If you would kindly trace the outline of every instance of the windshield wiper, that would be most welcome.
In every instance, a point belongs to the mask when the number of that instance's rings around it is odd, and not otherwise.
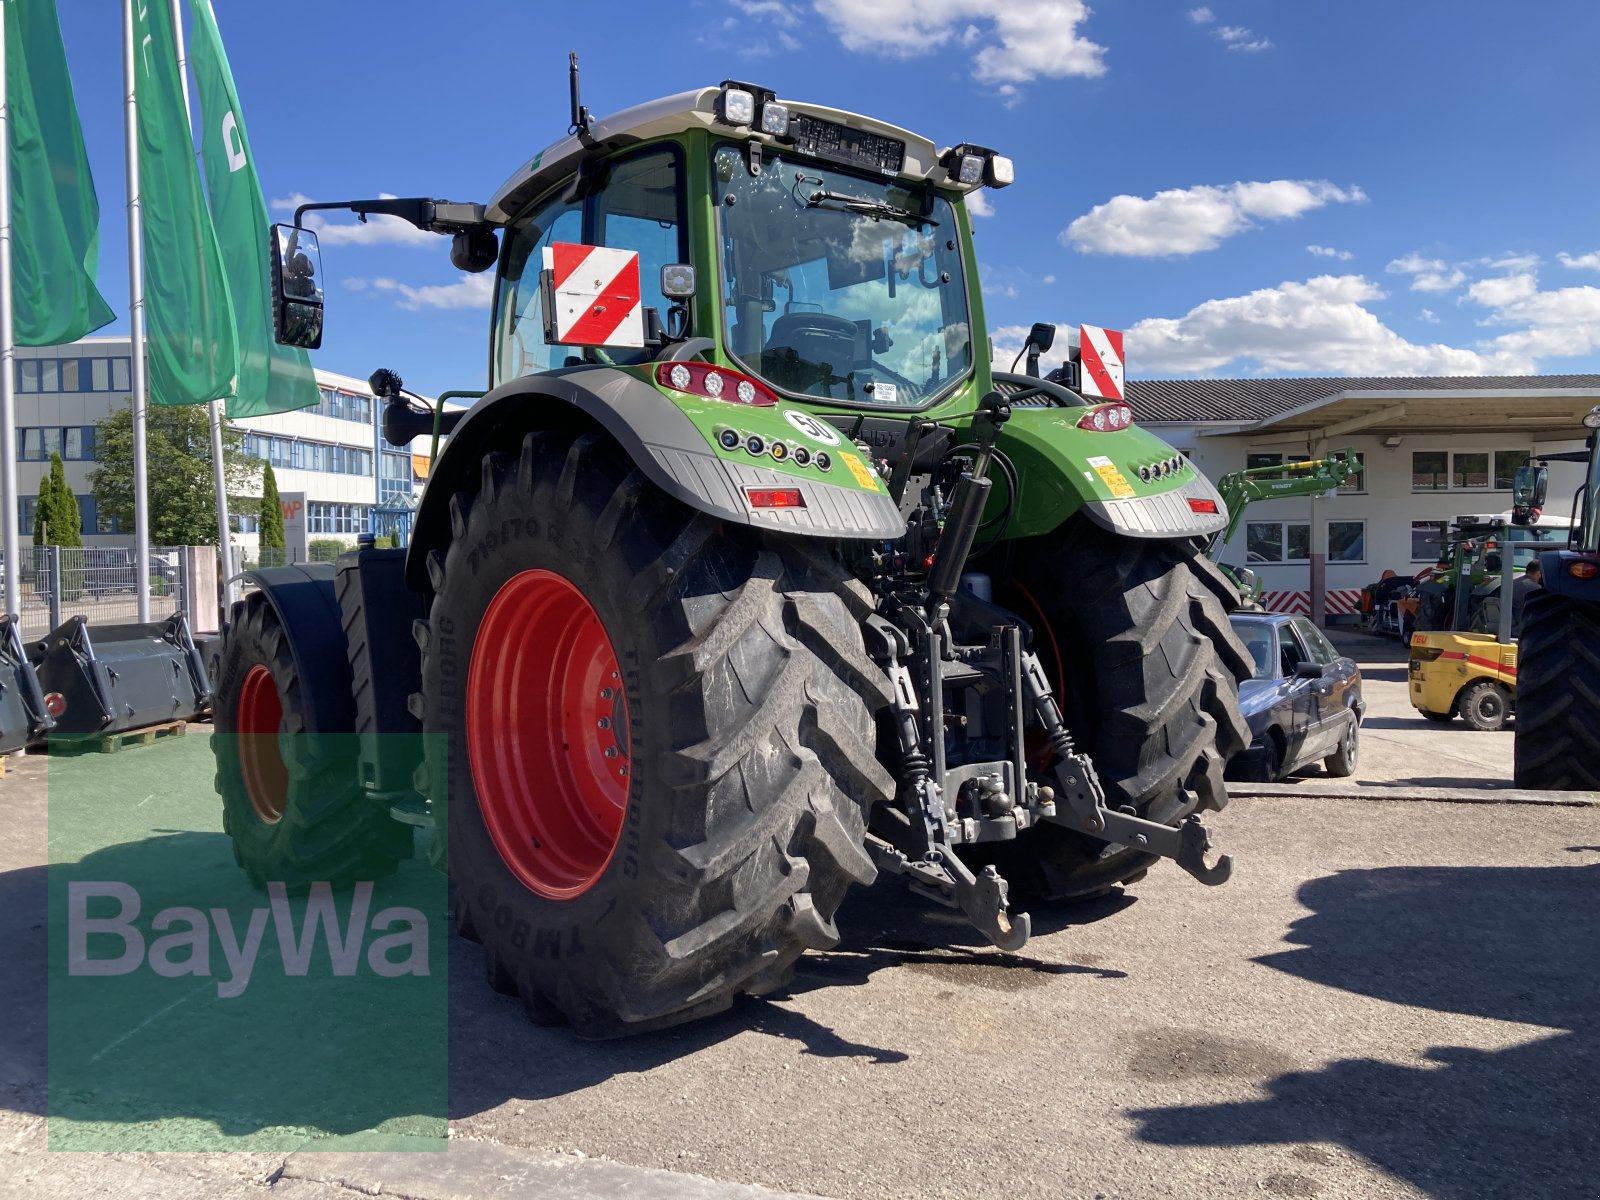
[[[836,204],[842,210],[879,219],[885,218],[920,227],[925,225],[937,227],[938,223],[927,216],[878,200],[819,189],[805,200],[805,208],[819,207],[825,204]]]

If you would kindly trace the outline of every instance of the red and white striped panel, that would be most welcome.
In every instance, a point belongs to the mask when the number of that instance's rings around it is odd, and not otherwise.
[[[1124,400],[1123,332],[1086,325],[1080,325],[1080,388],[1084,394],[1106,400]]]
[[[548,336],[556,344],[598,346],[643,347],[644,337],[638,252],[626,250],[555,242],[543,250],[544,268],[551,273],[554,297]]]
[[[1360,611],[1360,599],[1361,593],[1359,589],[1336,589],[1325,592],[1326,613],[1344,615],[1355,614]]]
[[[1263,609],[1270,612],[1309,615],[1310,609],[1310,593],[1306,591],[1264,591],[1261,597],[1260,604]]]

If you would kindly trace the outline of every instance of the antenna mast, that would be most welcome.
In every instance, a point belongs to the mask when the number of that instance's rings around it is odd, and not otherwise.
[[[569,53],[569,80],[571,120],[569,126],[569,133],[574,134],[586,145],[594,145],[594,140],[589,133],[589,126],[591,115],[588,109],[581,104],[578,57],[575,51]]]

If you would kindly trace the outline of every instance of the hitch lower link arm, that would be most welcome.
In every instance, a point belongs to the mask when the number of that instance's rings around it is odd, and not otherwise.
[[[1209,835],[1198,814],[1191,815],[1177,828],[1140,818],[1132,809],[1110,809],[1105,802],[1105,793],[1089,756],[1078,752],[1066,728],[1037,656],[1028,650],[1022,658],[1023,689],[1056,753],[1055,772],[1059,796],[1065,800],[1065,812],[1060,804],[1042,805],[1041,817],[1113,843],[1171,859],[1202,884],[1216,887],[1231,877],[1232,857],[1224,854],[1212,865],[1205,858],[1211,847]],[[1191,804],[1196,800],[1192,793],[1185,793]]]

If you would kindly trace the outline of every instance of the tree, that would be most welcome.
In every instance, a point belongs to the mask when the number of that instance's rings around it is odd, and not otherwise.
[[[261,507],[259,527],[259,546],[264,549],[269,548],[280,550],[285,548],[285,533],[281,503],[273,469],[270,462],[263,465],[263,491],[260,503]]]
[[[58,453],[52,452],[49,481],[50,496],[50,523],[48,534],[50,544],[65,547],[82,547],[81,515],[76,498],[66,480],[63,461]]]
[[[32,540],[35,548],[51,544],[49,539],[54,534],[54,474],[52,465],[52,471],[46,474],[40,483],[35,505]]]
[[[147,417],[147,470],[150,534],[152,545],[216,544],[217,530],[208,417],[204,405],[170,406],[151,405]],[[133,519],[132,403],[99,422],[97,438],[98,465],[90,476],[98,509],[131,530]],[[243,453],[243,431],[223,425],[224,473],[231,510],[255,513],[259,502],[253,497],[260,462]]]

